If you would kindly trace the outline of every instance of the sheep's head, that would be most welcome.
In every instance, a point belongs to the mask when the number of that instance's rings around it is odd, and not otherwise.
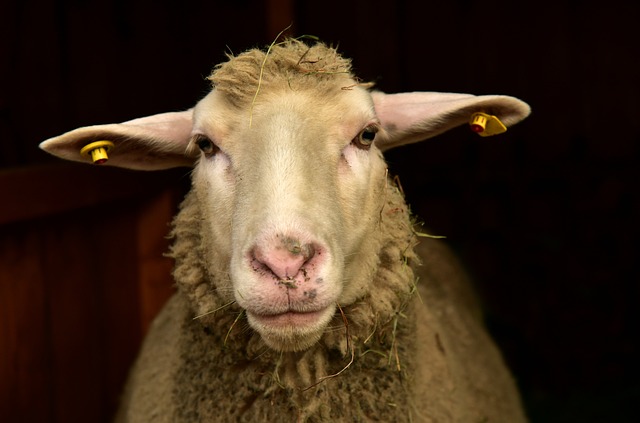
[[[387,171],[381,152],[392,147],[425,139],[466,122],[475,110],[495,114],[508,126],[527,116],[529,107],[517,99],[501,96],[478,97],[461,94],[415,93],[389,95],[371,92],[351,75],[349,62],[321,43],[311,48],[297,41],[290,41],[264,52],[253,50],[233,58],[212,73],[213,90],[190,111],[152,116],[118,124],[82,128],[44,142],[42,148],[67,159],[85,161],[78,153],[83,146],[96,139],[111,139],[116,145],[107,164],[140,169],[156,169],[184,165],[193,165],[193,188],[204,223],[202,238],[210,252],[203,259],[214,286],[245,310],[249,323],[271,348],[286,351],[306,349],[320,339],[338,306],[350,304],[369,292],[379,245],[375,241]]]

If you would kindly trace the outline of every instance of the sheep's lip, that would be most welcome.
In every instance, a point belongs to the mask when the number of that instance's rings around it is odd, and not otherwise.
[[[294,327],[307,327],[317,325],[327,311],[327,308],[324,309],[304,312],[294,311],[289,311],[277,314],[261,314],[248,312],[256,321],[262,325],[275,328]]]

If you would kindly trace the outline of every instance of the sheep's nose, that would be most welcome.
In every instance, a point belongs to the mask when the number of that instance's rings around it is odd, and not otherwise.
[[[286,279],[295,277],[306,263],[310,261],[316,254],[316,249],[313,244],[304,244],[294,239],[286,238],[271,245],[261,246],[256,246],[253,250],[252,255],[254,260],[260,265],[265,267],[280,279]]]

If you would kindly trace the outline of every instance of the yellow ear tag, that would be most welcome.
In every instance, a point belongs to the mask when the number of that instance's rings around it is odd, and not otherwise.
[[[84,157],[90,157],[94,164],[103,164],[108,161],[108,153],[114,146],[113,142],[104,140],[91,143],[87,145],[81,149],[80,154]]]
[[[481,136],[484,137],[500,134],[506,132],[507,130],[506,126],[495,116],[486,114],[485,113],[477,112],[472,115],[469,124],[472,131],[475,132]]]

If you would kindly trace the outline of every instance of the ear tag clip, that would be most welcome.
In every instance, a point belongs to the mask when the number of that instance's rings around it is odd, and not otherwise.
[[[103,164],[108,161],[108,153],[115,145],[110,141],[103,140],[91,143],[87,145],[81,149],[80,154],[84,157],[90,157],[94,164]]]
[[[472,115],[469,124],[472,131],[483,137],[486,137],[499,134],[506,132],[507,128],[496,116],[478,112]]]

